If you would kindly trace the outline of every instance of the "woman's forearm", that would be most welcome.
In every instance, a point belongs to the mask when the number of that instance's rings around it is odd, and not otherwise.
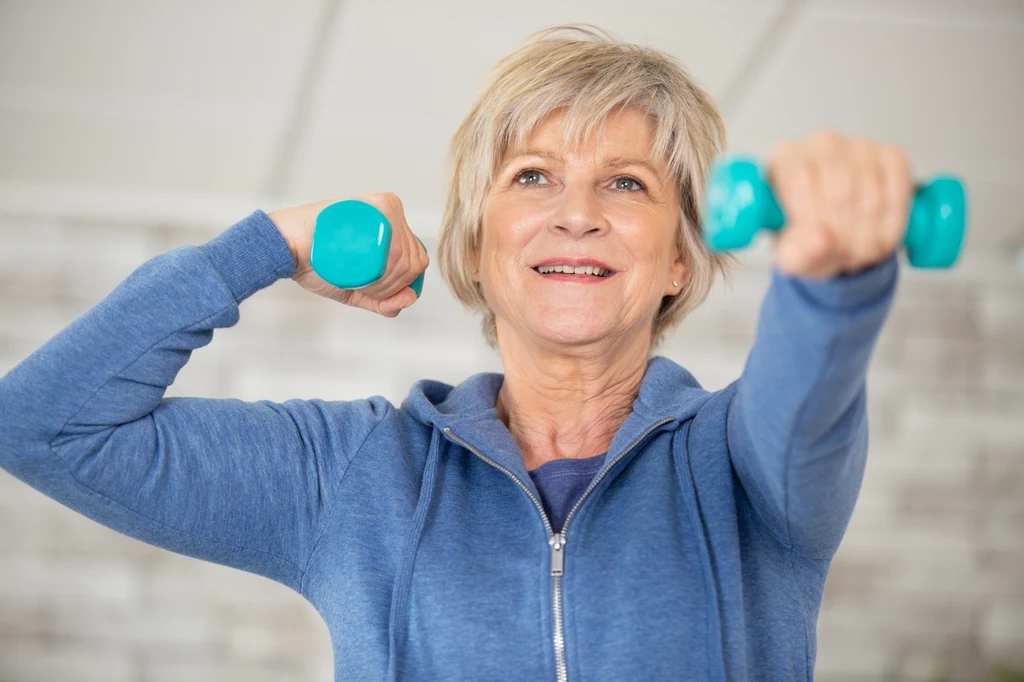
[[[788,277],[775,272],[761,311],[757,334],[729,413],[728,436],[731,455],[737,475],[763,521],[780,540],[816,555],[831,555],[845,530],[860,486],[867,448],[867,430],[865,381],[870,357],[895,292],[898,268],[895,255],[880,264],[858,274],[819,280]]]

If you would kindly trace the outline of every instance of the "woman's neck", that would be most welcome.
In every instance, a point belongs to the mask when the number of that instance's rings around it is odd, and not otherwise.
[[[531,470],[553,459],[592,457],[606,452],[614,436],[631,411],[645,373],[650,345],[644,339],[625,344],[607,344],[604,349],[569,353],[527,347],[511,339],[499,346],[506,375],[495,405],[500,417],[521,449],[527,469]]]

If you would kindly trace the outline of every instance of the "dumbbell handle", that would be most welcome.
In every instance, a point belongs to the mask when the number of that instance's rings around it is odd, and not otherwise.
[[[705,239],[712,250],[719,251],[743,248],[749,244],[759,228],[779,232],[785,225],[785,216],[768,182],[755,162],[748,159],[723,159],[715,163],[709,177],[705,207]],[[949,268],[956,260],[961,248],[966,225],[966,205],[963,187],[959,180],[950,176],[937,176],[929,183],[916,188],[903,241],[912,266],[930,268]]]

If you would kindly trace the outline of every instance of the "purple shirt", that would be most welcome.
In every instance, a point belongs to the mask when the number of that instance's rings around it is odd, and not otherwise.
[[[580,498],[604,464],[605,454],[582,459],[560,459],[549,461],[528,472],[538,491],[545,511],[549,518],[554,532],[560,532],[571,509]]]

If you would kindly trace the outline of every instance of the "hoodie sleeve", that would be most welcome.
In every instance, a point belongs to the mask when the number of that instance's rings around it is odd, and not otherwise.
[[[0,467],[59,502],[115,530],[166,549],[257,573],[299,589],[304,569],[346,466],[388,406],[382,401],[325,402],[292,400],[284,403],[162,397],[194,350],[211,342],[214,329],[233,326],[239,319],[239,304],[253,293],[294,272],[294,262],[284,239],[266,214],[257,211],[202,246],[181,246],[146,261],[98,303],[0,379]]]
[[[865,382],[870,356],[891,304],[899,275],[896,255],[860,273],[821,280],[790,277],[775,270],[762,307],[755,340],[728,412],[727,435],[734,469],[756,512],[774,535],[784,543],[814,557],[832,557],[850,520],[863,475],[868,443]]]

